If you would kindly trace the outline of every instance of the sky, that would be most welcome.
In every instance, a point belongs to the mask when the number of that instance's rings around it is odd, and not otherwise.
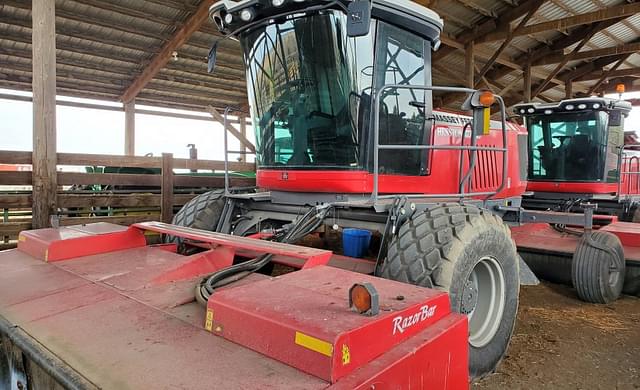
[[[144,155],[148,153],[158,156],[164,152],[173,153],[175,157],[189,158],[187,144],[194,143],[198,149],[200,159],[223,160],[222,125],[212,121],[203,121],[136,114],[136,155]],[[58,106],[57,115],[58,151],[72,153],[109,154],[115,155],[122,154],[124,149],[124,113],[120,112],[92,109]],[[32,147],[32,118],[31,103],[6,100],[0,99],[0,150],[30,151]],[[640,107],[635,107],[626,122],[626,130],[634,130],[640,133]],[[58,97],[60,99],[112,105],[117,103]],[[230,135],[229,148],[237,150],[239,143]],[[19,94],[29,96],[30,94],[0,89],[0,93]],[[624,94],[623,98],[640,98],[640,93]],[[247,139],[252,140],[251,128],[249,126]],[[193,112],[174,110],[172,111],[193,114]],[[153,109],[141,105],[139,108]]]
[[[222,160],[224,156],[223,137],[223,126],[217,122],[166,117],[151,115],[136,114],[136,155],[152,154],[159,157],[162,153],[173,153],[175,158],[189,158],[189,151],[186,145],[192,143],[196,145],[200,159]],[[57,137],[58,152],[73,153],[106,154],[116,155],[124,153],[124,112],[70,107],[58,105],[56,113]],[[30,151],[32,147],[32,103],[0,99],[0,150]],[[115,103],[99,101],[58,97],[62,100],[111,105]],[[229,150],[238,150],[239,143],[231,134],[229,140]],[[30,96],[30,93],[20,93],[13,91],[0,89],[0,93]],[[171,110],[175,112],[210,117],[204,113],[195,113],[191,111]],[[253,137],[249,125],[247,137],[250,141]],[[141,109],[158,110],[152,107],[136,106]],[[229,156],[233,160],[238,156]]]

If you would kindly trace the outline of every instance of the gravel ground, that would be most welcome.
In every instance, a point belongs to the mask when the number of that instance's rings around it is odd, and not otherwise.
[[[579,301],[572,288],[544,283],[539,286],[522,288],[518,320],[507,356],[496,373],[472,385],[473,389],[640,389],[640,299],[626,296],[611,305],[594,305]]]

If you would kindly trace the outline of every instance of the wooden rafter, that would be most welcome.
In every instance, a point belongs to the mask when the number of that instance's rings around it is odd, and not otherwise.
[[[547,77],[535,90],[532,94],[532,98],[534,98],[544,90],[544,89],[549,83],[564,67],[569,61],[573,60],[576,55],[588,42],[600,29],[596,28],[586,37],[574,48],[572,52],[565,56],[565,57]]]
[[[597,80],[606,75],[607,78],[624,77],[629,76],[636,77],[640,77],[640,67],[631,68],[614,70],[607,70],[601,69],[594,72],[589,73],[580,77],[575,80],[577,81],[586,81]]]
[[[193,14],[186,19],[182,27],[177,30],[169,41],[165,43],[160,51],[152,60],[139,77],[135,79],[123,94],[120,100],[127,102],[135,98],[155,76],[169,61],[172,56],[172,53],[185,43],[193,33],[197,31],[203,23],[207,20],[209,7],[213,2],[213,0],[203,0]]]
[[[507,36],[499,48],[491,57],[480,71],[477,77],[476,86],[478,85],[478,81],[484,77],[494,64],[497,59],[511,42],[514,37],[521,29],[525,27],[527,23],[540,7],[544,4],[546,0],[537,0],[537,2],[533,2],[531,8],[525,16],[518,24],[513,30],[510,29]]]
[[[622,58],[615,63],[608,72],[605,72],[600,79],[599,78],[595,84],[588,90],[587,95],[590,95],[596,91],[604,81],[611,77],[609,72],[615,71],[619,67],[624,63],[629,56],[629,55]]]
[[[235,137],[239,140],[241,145],[247,148],[252,152],[256,152],[255,146],[242,134],[242,131],[237,129],[236,127],[229,123],[227,123],[227,127],[225,131],[229,130],[228,131]],[[218,112],[216,108],[209,106],[206,110],[212,115],[213,119],[224,125],[224,117]]]
[[[635,42],[631,43],[626,43],[622,45],[606,48],[597,49],[586,51],[582,51],[575,54],[572,60],[582,60],[603,57],[621,54],[640,52],[640,42]],[[567,56],[563,53],[557,53],[539,59],[532,64],[536,66],[560,63]]]
[[[572,27],[613,19],[631,16],[640,13],[640,3],[633,3],[609,7],[596,11],[555,20],[540,23],[527,26],[519,31],[515,36],[521,36],[539,33],[554,30],[565,30]],[[485,36],[476,42],[480,43],[488,42],[507,38],[508,31],[497,31],[485,35]]]
[[[523,2],[518,6],[508,10],[501,14],[498,19],[492,18],[487,20],[460,34],[452,41],[443,39],[442,43],[447,46],[442,48],[432,56],[435,63],[459,49],[464,49],[464,45],[470,41],[475,40],[497,30],[507,30],[512,22],[525,15],[537,4],[538,0],[528,0]],[[455,45],[453,41],[462,47]]]

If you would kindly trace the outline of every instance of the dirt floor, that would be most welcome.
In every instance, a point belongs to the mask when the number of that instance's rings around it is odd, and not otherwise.
[[[496,373],[473,385],[472,390],[489,389],[640,389],[640,298],[625,297],[610,305],[593,305],[579,301],[571,288],[545,283],[534,287],[522,287],[518,321],[507,356]]]

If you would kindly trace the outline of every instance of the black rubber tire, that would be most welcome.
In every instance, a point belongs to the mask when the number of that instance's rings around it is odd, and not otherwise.
[[[195,197],[185,204],[174,216],[172,220],[172,224],[180,226],[210,231],[214,231],[216,228],[224,207],[224,190],[214,190],[202,194]],[[164,242],[181,243],[179,238],[172,236],[167,236]]]
[[[417,214],[399,228],[398,234],[390,243],[386,259],[379,269],[379,276],[390,279],[427,287],[433,287],[449,293],[452,310],[461,313],[463,302],[462,292],[473,269],[484,256],[491,256],[498,261],[504,274],[505,282],[505,304],[503,314],[498,329],[492,339],[484,346],[477,348],[469,344],[469,371],[472,378],[477,379],[493,372],[505,356],[515,324],[517,314],[519,294],[519,263],[515,245],[510,236],[510,231],[500,218],[485,210],[453,203],[441,205]]]
[[[594,231],[589,235],[595,243],[612,249],[615,255],[607,251],[592,246],[584,236],[579,242],[573,257],[572,268],[572,282],[580,299],[587,302],[604,304],[612,302],[619,298],[623,288],[625,277],[624,273],[625,267],[625,261],[623,247],[617,236],[607,232]],[[610,265],[613,261],[621,270],[617,278],[611,279]]]
[[[627,264],[625,271],[625,285],[624,283],[623,293],[629,295],[640,297],[640,266],[630,266]]]

